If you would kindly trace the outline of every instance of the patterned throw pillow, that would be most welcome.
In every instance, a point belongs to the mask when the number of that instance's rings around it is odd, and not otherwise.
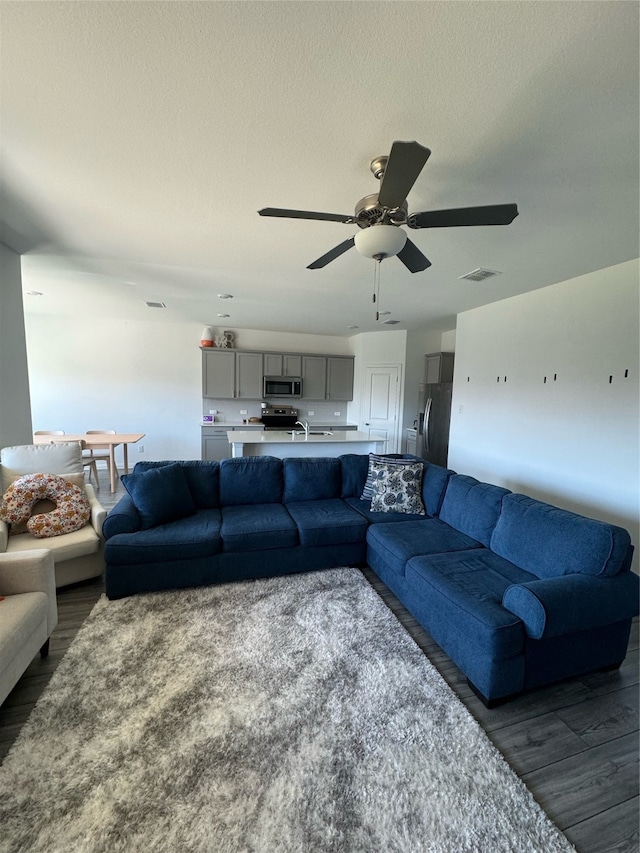
[[[12,525],[27,521],[27,531],[37,538],[46,538],[66,534],[79,529],[87,523],[91,515],[91,506],[83,489],[71,483],[63,477],[51,474],[37,473],[21,477],[12,483],[3,496],[0,506],[0,519]],[[37,502],[49,498],[55,505],[55,509],[49,512],[31,515],[32,510]]]
[[[380,455],[371,453],[369,455],[369,466],[366,481],[361,496],[361,500],[371,500],[373,493],[373,475],[372,464],[375,462],[382,462],[390,464],[406,464],[406,460],[402,458],[401,454]]]
[[[379,462],[374,460],[371,464],[373,478],[371,506],[371,512],[404,513],[422,515],[426,514],[424,505],[421,496],[422,480],[424,468],[423,463],[405,461],[399,465],[398,460]]]

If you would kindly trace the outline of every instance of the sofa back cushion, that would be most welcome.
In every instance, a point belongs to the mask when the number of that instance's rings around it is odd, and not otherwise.
[[[220,507],[219,468],[219,461],[210,461],[190,460],[188,461],[180,461],[189,490],[197,509],[211,509]],[[172,464],[172,461],[143,461],[137,463],[134,468],[134,472],[143,471]]]
[[[488,547],[495,527],[499,517],[503,498],[510,494],[508,490],[494,485],[483,483],[470,476],[455,474],[449,477],[439,515],[440,519],[457,530],[481,542]]]
[[[449,480],[455,472],[424,460],[424,470],[422,486],[422,497],[426,512],[429,516],[438,516],[443,502]]]
[[[311,458],[287,458],[283,459],[284,481],[284,503],[290,503],[299,501],[324,500],[341,497],[342,476],[340,459],[336,458],[319,457]]]
[[[255,456],[253,457],[241,457],[222,460],[220,464],[220,496],[221,506],[277,503],[282,502],[284,481],[282,459],[270,456]]]
[[[511,494],[504,498],[500,517],[492,536],[490,546],[494,552],[539,578],[547,578],[576,573],[597,576],[609,576],[628,569],[630,564],[631,548],[629,532],[620,527],[578,515],[520,494]]]
[[[338,457],[341,465],[341,475],[342,479],[341,496],[343,498],[355,497],[360,499],[367,477],[369,462],[369,458],[368,454],[345,454]]]
[[[38,473],[44,473],[62,475],[83,473],[82,450],[78,441],[36,445],[6,446],[0,452],[0,459],[2,479],[2,492],[4,493],[14,480],[24,475]]]

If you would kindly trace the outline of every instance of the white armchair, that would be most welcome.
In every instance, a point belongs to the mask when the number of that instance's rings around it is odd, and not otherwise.
[[[81,446],[77,441],[52,444],[5,447],[0,452],[0,480],[3,492],[18,478],[27,474],[44,473],[63,475],[83,486],[91,507],[91,521],[78,531],[44,539],[36,538],[27,532],[11,535],[7,524],[0,520],[0,553],[14,554],[38,548],[51,549],[55,565],[55,586],[59,587],[101,575],[104,570],[102,527],[107,512],[98,501],[93,486],[84,483],[84,473]]]
[[[53,557],[51,550],[41,549],[12,554],[0,554],[0,605],[0,704],[3,702],[38,652],[43,658],[47,656],[50,636],[58,622]]]

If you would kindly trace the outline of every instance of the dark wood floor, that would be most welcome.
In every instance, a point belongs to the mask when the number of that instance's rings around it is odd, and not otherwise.
[[[489,736],[555,823],[561,828],[580,853],[636,853],[639,849],[639,654],[638,619],[634,621],[628,655],[620,671],[594,674],[534,692],[488,711],[467,686],[464,676],[373,572],[365,570],[366,577]],[[79,629],[103,591],[101,578],[58,591],[59,623],[52,636],[50,655],[44,662],[37,657],[0,708],[0,758],[4,758],[33,707]],[[103,474],[99,496],[106,509],[112,508],[122,491],[110,496],[108,482]]]

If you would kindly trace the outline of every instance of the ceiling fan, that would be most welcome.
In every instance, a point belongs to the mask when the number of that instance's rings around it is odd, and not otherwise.
[[[348,215],[267,207],[258,211],[259,215],[264,216],[331,221],[357,225],[362,230],[310,264],[307,269],[321,269],[355,245],[359,253],[379,261],[396,254],[409,271],[415,273],[426,269],[432,264],[411,240],[400,226],[405,225],[412,229],[459,226],[502,225],[510,224],[518,214],[517,204],[505,204],[422,212],[409,214],[406,198],[431,153],[429,149],[414,141],[394,141],[389,156],[381,156],[371,161],[370,170],[381,182],[378,193],[365,196],[356,205],[354,215]]]

